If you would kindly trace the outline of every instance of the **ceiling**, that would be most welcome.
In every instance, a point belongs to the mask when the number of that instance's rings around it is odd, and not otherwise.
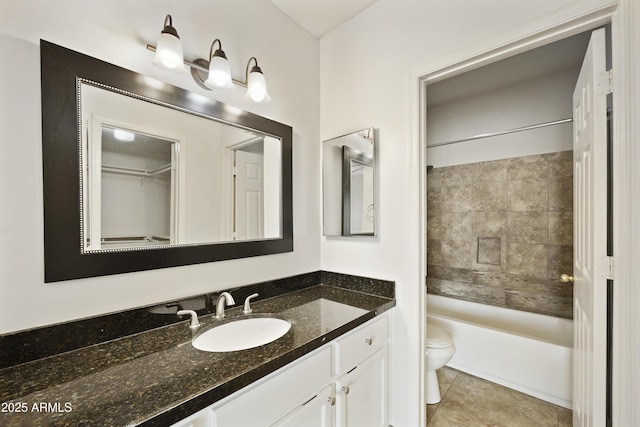
[[[429,86],[428,107],[434,107],[529,80],[563,70],[580,67],[589,39],[590,32],[586,32],[482,67],[433,84]],[[378,0],[270,0],[277,6],[317,38],[321,38],[328,33],[374,4]]]
[[[434,107],[463,99],[547,75],[556,72],[573,68],[579,69],[584,57],[591,32],[588,31],[487,65],[429,85],[427,101],[429,107]]]
[[[317,38],[320,38],[361,12],[376,2],[378,0],[270,0],[277,6]]]

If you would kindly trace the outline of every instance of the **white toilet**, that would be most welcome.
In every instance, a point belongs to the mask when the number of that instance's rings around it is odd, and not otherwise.
[[[438,326],[427,323],[426,356],[426,400],[428,404],[434,404],[440,402],[441,398],[436,370],[441,368],[451,359],[454,354],[456,349],[451,335]]]

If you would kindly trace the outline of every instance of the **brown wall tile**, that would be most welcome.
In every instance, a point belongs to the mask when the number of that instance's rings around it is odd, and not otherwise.
[[[521,292],[507,291],[505,295],[506,306],[527,311],[566,318],[573,318],[573,302],[572,298],[566,298],[547,295],[533,294]]]
[[[552,295],[571,298],[573,294],[572,286],[564,286],[557,279],[528,277],[519,275],[514,275],[506,273],[473,272],[473,283],[485,286],[491,286],[500,287],[506,290],[545,295]]]
[[[507,237],[506,239],[508,243],[520,243],[543,244],[547,244],[548,240],[549,221],[547,212],[507,212]]]
[[[433,265],[427,265],[428,278],[445,279],[460,282],[473,283],[473,272],[468,269],[453,268],[449,267]]]
[[[506,239],[506,213],[502,212],[474,212],[471,216],[471,230],[472,236],[497,237],[502,239]]]
[[[505,306],[505,291],[500,288],[469,284],[451,281],[441,280],[439,284],[440,286],[440,295],[459,298],[469,301],[479,302],[491,305]]]
[[[452,213],[443,214],[441,219],[442,229],[442,240],[454,240],[458,241],[469,240],[471,237],[471,214],[467,212],[450,212]]]
[[[530,156],[508,159],[507,164],[507,179],[511,181],[517,180],[534,179],[547,179],[548,175],[548,162],[544,155],[538,155],[534,156]]]
[[[442,221],[443,213],[439,212],[433,210],[428,207],[427,212],[427,240],[444,240],[444,231]]]
[[[472,209],[472,191],[470,186],[449,186],[445,187],[441,187],[441,199],[440,201],[441,207],[440,211],[449,213],[452,212],[470,212]]]
[[[560,274],[572,274],[573,270],[573,246],[565,245],[550,245],[548,248],[548,276],[550,279],[559,280]]]
[[[471,267],[472,257],[472,245],[470,241],[458,241],[449,240],[445,241],[442,241],[440,247],[440,253],[443,260],[438,265],[457,268],[465,268],[469,269]]]
[[[492,305],[571,318],[573,285],[561,284],[558,279],[560,274],[572,271],[573,236],[572,227],[572,151],[562,152],[433,169],[427,176],[427,292]]]
[[[442,212],[443,206],[443,202],[442,189],[439,187],[435,187],[433,188],[429,188],[427,194],[427,212]]]
[[[508,181],[507,194],[507,210],[515,212],[530,211],[548,211],[549,199],[548,180],[544,179],[537,179],[535,180],[528,180]]]
[[[507,197],[506,182],[500,182],[480,182],[473,185],[472,190],[473,205],[472,206],[473,211],[494,212],[504,211],[506,208]]]
[[[572,211],[573,207],[573,181],[572,177],[557,177],[549,180],[549,210],[554,211]]]
[[[539,277],[547,277],[547,245],[542,245],[519,243],[507,243],[507,262],[506,271],[511,274]]]
[[[438,266],[442,266],[444,261],[442,254],[441,245],[442,247],[442,241],[437,239],[427,239],[427,263],[433,265]]]
[[[474,164],[473,173],[473,182],[486,181],[507,181],[507,160],[498,160],[496,161],[492,161]]]
[[[549,245],[573,245],[573,211],[559,211],[557,212],[549,212],[549,228],[548,232],[549,236]]]

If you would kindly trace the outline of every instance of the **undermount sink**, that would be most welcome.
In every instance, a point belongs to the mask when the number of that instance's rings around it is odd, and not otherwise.
[[[212,352],[228,352],[242,350],[256,347],[267,344],[276,340],[284,335],[289,331],[291,324],[289,321],[278,317],[267,315],[249,315],[241,317],[225,320],[209,329],[198,332],[194,337],[192,341],[193,347],[200,350]]]

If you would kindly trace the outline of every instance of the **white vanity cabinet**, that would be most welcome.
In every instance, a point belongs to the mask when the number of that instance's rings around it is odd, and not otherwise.
[[[336,427],[355,427],[359,426],[376,427],[388,427],[388,320],[386,316],[381,316],[349,334],[336,340],[333,344],[335,348],[334,354],[335,358],[336,392]]]
[[[268,376],[178,423],[171,427],[366,427],[388,426],[388,315],[381,315],[326,345],[274,372]]]

